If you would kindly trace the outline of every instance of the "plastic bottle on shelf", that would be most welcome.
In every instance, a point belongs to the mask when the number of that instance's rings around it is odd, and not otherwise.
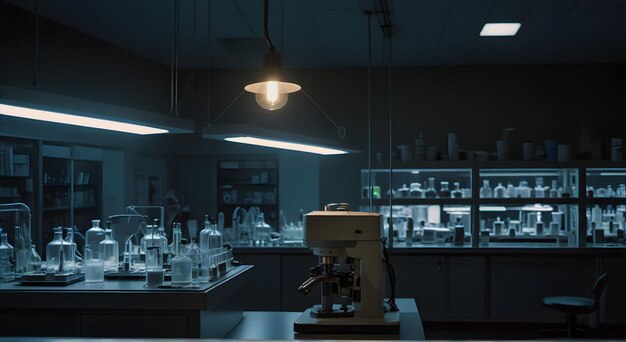
[[[397,190],[397,193],[400,198],[408,198],[410,193],[410,190],[405,183],[404,185],[403,183],[402,187]]]
[[[534,190],[535,194],[535,198],[545,198],[545,190],[543,182],[543,177],[536,177],[535,180],[535,186]]]
[[[462,192],[460,188],[460,183],[458,182],[453,182],[454,188],[451,193],[451,197],[454,198],[462,198],[463,196]]]
[[[529,186],[528,188],[528,182],[526,181],[520,181],[517,189],[517,193],[518,197],[523,198],[531,198],[531,190]]]
[[[480,198],[493,198],[493,192],[491,188],[490,189],[490,184],[489,180],[483,180],[483,185],[480,190]]]
[[[449,183],[446,181],[441,181],[440,186],[439,197],[444,198],[449,198],[451,197],[451,193],[449,189]]]
[[[92,248],[92,251],[97,251],[98,249],[99,243],[105,239],[105,232],[100,226],[100,220],[92,220],[92,226],[85,234],[85,244],[84,248],[89,249],[87,248]]]
[[[101,258],[104,263],[104,272],[117,272],[119,269],[119,249],[118,242],[113,239],[111,229],[105,229],[105,239],[99,243],[99,248],[98,248]]]
[[[552,180],[551,183],[551,187],[549,193],[549,197],[552,198],[557,198],[559,197],[558,184],[557,180]]]
[[[611,185],[607,185],[606,196],[606,197],[611,198],[617,197],[616,196],[616,194],[614,190],[613,190]]]
[[[493,193],[493,197],[496,198],[506,198],[508,194],[507,193],[507,189],[501,184],[503,183],[498,183],[498,185],[494,188]]]
[[[428,179],[428,187],[425,192],[425,198],[437,198],[438,196],[437,192],[435,188],[435,178],[431,177],[429,178]]]

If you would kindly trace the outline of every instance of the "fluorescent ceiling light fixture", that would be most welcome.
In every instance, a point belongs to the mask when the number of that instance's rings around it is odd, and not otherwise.
[[[347,154],[348,152],[344,150],[330,148],[314,145],[305,144],[288,142],[284,141],[261,138],[246,136],[237,136],[235,137],[227,137],[223,139],[226,141],[274,148],[303,152],[312,153],[323,155],[334,155]]]
[[[55,112],[24,107],[8,105],[0,103],[0,114],[20,118],[79,126],[128,133],[144,135],[169,133],[169,130],[149,126],[122,122],[113,120],[93,118],[85,116],[66,114]]]
[[[490,206],[484,205],[479,207],[479,211],[484,212],[504,212],[506,211],[506,207],[502,206]]]
[[[515,36],[521,26],[521,23],[486,23],[483,27],[480,33],[480,36]]]

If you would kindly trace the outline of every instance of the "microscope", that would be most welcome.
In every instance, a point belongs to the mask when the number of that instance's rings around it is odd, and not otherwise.
[[[294,322],[294,332],[304,334],[344,333],[399,334],[399,312],[390,308],[384,301],[384,284],[382,264],[383,257],[382,226],[382,214],[348,211],[347,204],[332,204],[326,206],[324,211],[316,211],[306,214],[304,218],[304,242],[321,261],[318,265],[309,269],[310,277],[298,289],[299,293],[308,294],[316,283],[321,283],[321,304],[308,309]],[[334,293],[342,298],[343,304],[333,304]]]

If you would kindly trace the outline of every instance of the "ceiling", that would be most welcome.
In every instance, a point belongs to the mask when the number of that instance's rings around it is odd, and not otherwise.
[[[626,0],[389,0],[394,31],[392,64],[399,66],[548,64],[557,63],[626,63]],[[374,8],[373,2],[366,0],[270,0],[270,35],[279,52],[283,53],[285,66],[307,68],[364,67],[368,64],[367,17],[362,11]],[[221,68],[259,67],[266,47],[263,37],[263,0],[182,0],[180,4],[180,38],[179,63],[180,67]],[[41,15],[161,64],[169,64],[171,60],[172,1],[134,0],[56,0],[39,2]],[[479,32],[485,22],[520,22],[522,26],[516,37],[480,37]],[[372,22],[374,64],[383,64],[383,36],[374,16]],[[13,4],[32,10],[33,1],[9,0]]]

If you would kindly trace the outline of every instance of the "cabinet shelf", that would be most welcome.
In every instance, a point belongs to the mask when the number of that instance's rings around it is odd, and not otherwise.
[[[70,184],[68,183],[44,183],[43,186],[46,187],[69,187]]]
[[[508,205],[522,205],[539,203],[544,204],[576,204],[580,203],[580,198],[484,198],[478,200],[478,204],[485,204]]]
[[[28,179],[33,177],[31,176],[27,176],[9,175],[0,175],[0,179]]]
[[[626,198],[586,198],[585,201],[588,204],[600,204],[598,205],[604,204],[611,205],[622,204],[626,204]]]
[[[472,203],[472,199],[468,198],[435,198],[431,199],[419,198],[395,198],[391,201],[393,205],[469,205]],[[378,206],[383,205],[389,205],[389,198],[383,199],[377,199],[373,200],[373,204]],[[369,199],[362,199],[363,203],[369,203]]]

